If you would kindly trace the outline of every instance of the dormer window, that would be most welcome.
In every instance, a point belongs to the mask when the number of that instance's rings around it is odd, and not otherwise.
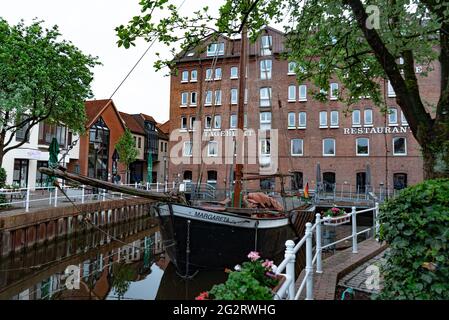
[[[224,42],[220,42],[220,43],[210,43],[207,49],[207,56],[217,56],[224,55]]]
[[[263,56],[271,55],[272,53],[272,36],[266,35],[265,35],[261,37],[261,53],[259,53]]]

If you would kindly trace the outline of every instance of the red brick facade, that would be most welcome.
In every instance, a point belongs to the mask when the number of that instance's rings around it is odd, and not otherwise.
[[[348,108],[343,103],[329,99],[325,102],[315,101],[309,91],[314,88],[310,82],[298,83],[294,75],[288,75],[288,62],[282,59],[279,54],[283,49],[283,34],[268,27],[267,32],[272,38],[272,55],[260,56],[260,40],[254,44],[250,44],[246,85],[248,92],[248,102],[245,106],[248,128],[259,129],[260,121],[260,112],[271,112],[271,129],[279,129],[279,139],[277,144],[279,156],[279,173],[302,172],[303,183],[309,182],[311,189],[315,186],[317,166],[319,162],[322,176],[326,171],[334,173],[337,184],[356,185],[357,173],[365,172],[368,163],[371,171],[371,185],[376,188],[381,184],[392,189],[394,174],[402,173],[407,175],[407,185],[415,184],[423,179],[422,160],[419,146],[407,125],[401,121],[401,112],[394,97],[388,97],[388,86],[385,82],[385,97],[388,106],[397,109],[397,125],[390,124],[383,113],[368,99],[363,99],[350,109],[360,110],[361,126],[353,126],[351,113],[343,113]],[[206,71],[214,62],[213,57],[208,57],[206,53],[185,55],[177,64],[178,74],[171,76],[170,119],[170,132],[181,127],[181,118],[186,116],[188,128],[191,116],[198,116],[199,105],[205,102],[206,90],[221,90],[221,106],[204,106],[200,118],[203,128],[205,123],[205,117],[214,113],[221,116],[221,130],[230,129],[230,115],[237,113],[237,105],[231,104],[231,89],[238,89],[238,79],[231,79],[231,67],[239,67],[239,40],[233,41],[222,39],[225,43],[224,54],[218,57],[215,67],[222,70],[221,80],[205,81]],[[192,171],[192,178],[195,182],[202,169],[203,182],[207,181],[207,171],[217,171],[217,187],[221,189],[230,185],[224,183],[230,175],[230,165],[173,164],[173,154],[171,154],[170,173],[170,180],[177,176],[182,179],[185,171]],[[427,77],[423,77],[417,72],[422,93],[428,103],[436,103],[439,92],[439,66],[435,64],[434,69]],[[288,112],[295,112],[295,125],[298,126],[298,112],[306,112],[306,129],[288,129]],[[356,138],[369,138],[369,155],[359,157],[356,153]],[[260,87],[271,87],[271,107],[259,107]],[[406,155],[393,155],[393,141],[397,137],[406,137]],[[326,137],[335,139],[336,156],[323,156],[323,141]],[[260,61],[266,59],[272,61],[271,80],[261,80]],[[291,139],[303,139],[303,156],[291,156]],[[191,92],[197,92],[197,107],[182,106],[181,96],[183,92],[188,92],[188,105],[190,102]],[[298,85],[307,85],[307,101],[299,101]],[[364,125],[364,109],[372,109],[372,125]],[[330,128],[330,111],[338,111],[338,126]],[[296,85],[296,102],[288,102],[289,85]],[[327,111],[328,128],[320,128],[320,111]],[[259,164],[243,166],[245,172],[258,172]],[[246,188],[259,189],[259,181],[246,183]],[[188,71],[188,82],[182,81],[183,71]],[[194,69],[197,73],[197,81],[190,81]],[[170,150],[176,145],[178,141],[170,141]]]

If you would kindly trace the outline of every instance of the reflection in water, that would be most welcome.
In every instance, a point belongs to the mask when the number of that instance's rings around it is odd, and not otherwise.
[[[110,227],[104,227],[105,232],[95,231],[76,235],[75,237],[53,241],[23,253],[0,259],[0,299],[28,300],[49,299],[90,299],[94,300],[115,299],[127,300],[132,299],[193,299],[201,292],[209,289],[215,284],[225,280],[226,275],[223,271],[200,272],[193,280],[183,280],[178,276],[174,267],[164,255],[164,248],[174,244],[164,242],[154,219],[146,218]],[[68,289],[65,283],[72,283],[65,271],[69,265],[79,270],[79,288]]]

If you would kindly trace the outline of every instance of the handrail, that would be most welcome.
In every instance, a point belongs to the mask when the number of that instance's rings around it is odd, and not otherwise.
[[[341,216],[335,217],[324,217],[323,219],[319,213],[316,214],[316,219],[314,224],[307,222],[305,233],[296,245],[292,240],[286,240],[285,258],[276,269],[275,274],[284,276],[288,279],[294,279],[291,281],[285,281],[279,290],[275,299],[284,299],[295,300],[299,299],[304,288],[306,288],[306,300],[313,300],[313,275],[314,266],[316,273],[322,273],[322,250],[341,242],[352,238],[352,251],[355,255],[358,251],[357,236],[373,229],[375,230],[374,236],[378,235],[379,225],[378,220],[379,208],[379,204],[377,201],[374,207],[357,211],[353,206],[351,212]],[[328,223],[342,218],[343,217],[351,217],[352,233],[348,236],[333,243],[322,246],[321,239],[321,224]],[[298,289],[295,288],[295,264],[296,254],[305,243],[306,247],[306,265],[304,269],[304,277]],[[357,232],[357,215],[363,213],[374,211],[374,223],[373,227]],[[315,249],[313,246],[313,235],[315,235]],[[285,274],[281,273],[285,270]]]

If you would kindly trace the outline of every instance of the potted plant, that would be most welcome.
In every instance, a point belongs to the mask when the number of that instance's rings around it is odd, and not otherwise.
[[[324,225],[333,226],[341,225],[346,223],[350,221],[350,216],[342,209],[338,208],[334,206],[330,209],[327,210],[324,214],[325,219],[324,221]]]
[[[261,259],[258,252],[253,251],[248,254],[249,261],[245,262],[241,265],[235,266],[234,271],[227,269],[224,271],[229,273],[228,280],[224,283],[213,286],[211,290],[200,293],[195,300],[208,300],[212,299],[221,300],[271,300],[276,292],[285,280],[284,277],[275,274],[276,266],[274,266],[273,261]]]

